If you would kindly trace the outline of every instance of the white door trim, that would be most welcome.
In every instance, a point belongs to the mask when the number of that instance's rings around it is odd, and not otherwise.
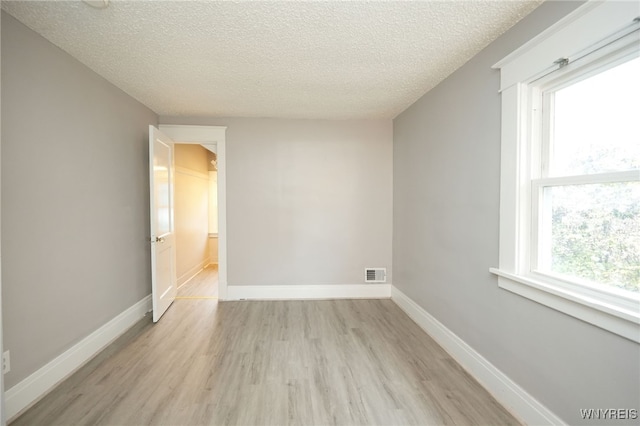
[[[217,155],[218,183],[218,264],[219,286],[219,300],[227,300],[227,238],[226,215],[226,127],[222,126],[209,126],[175,125],[161,124],[159,127],[160,131],[173,139],[175,143],[188,144],[199,144],[210,150],[212,149],[206,145],[216,145],[215,151]]]

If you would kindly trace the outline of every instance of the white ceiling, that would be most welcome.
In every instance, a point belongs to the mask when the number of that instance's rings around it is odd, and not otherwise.
[[[345,119],[356,118],[393,118],[540,4],[541,0],[529,1],[389,1],[383,2],[337,1],[295,2],[273,1],[252,2],[236,1],[112,1],[108,8],[99,11],[79,1],[4,1],[2,8],[160,115],[313,118]]]

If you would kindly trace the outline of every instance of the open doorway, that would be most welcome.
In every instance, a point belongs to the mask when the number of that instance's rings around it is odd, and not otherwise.
[[[218,299],[218,232],[217,163],[216,146],[212,144],[206,147],[196,144],[183,144],[176,142],[174,146],[175,177],[174,184],[174,212],[176,260],[177,298],[197,298]]]
[[[226,220],[226,127],[220,126],[163,125],[159,125],[160,130],[169,137],[177,144],[184,145],[196,145],[216,154],[215,163],[217,183],[216,187],[217,193],[217,252],[218,296],[219,300],[226,300],[227,294],[227,279]],[[211,159],[207,158],[207,173],[211,163]],[[176,278],[180,278],[180,275],[176,274]]]

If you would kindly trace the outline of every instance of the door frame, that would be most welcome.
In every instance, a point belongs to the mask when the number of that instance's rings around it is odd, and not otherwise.
[[[173,125],[171,124],[160,124],[158,127],[160,131],[172,139],[175,143],[186,144],[194,144],[201,145],[207,148],[207,145],[216,145],[218,186],[218,262],[219,300],[227,300],[227,232],[226,209],[226,126]]]

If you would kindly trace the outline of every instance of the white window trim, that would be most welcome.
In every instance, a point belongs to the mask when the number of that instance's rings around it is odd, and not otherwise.
[[[602,293],[595,289],[571,285],[549,276],[530,272],[530,257],[532,218],[531,200],[532,178],[540,176],[532,176],[528,125],[533,120],[529,95],[529,83],[560,67],[553,62],[561,58],[568,58],[570,62],[578,62],[585,52],[607,44],[632,30],[640,25],[635,19],[640,15],[636,1],[626,2],[606,0],[588,2],[493,66],[501,71],[502,109],[499,268],[489,268],[498,278],[498,286],[505,289],[634,341],[640,344],[640,304],[637,299]],[[555,178],[545,178],[544,183],[553,184]],[[559,178],[557,183],[564,182],[567,178]],[[602,54],[606,54],[606,49],[602,49]]]

